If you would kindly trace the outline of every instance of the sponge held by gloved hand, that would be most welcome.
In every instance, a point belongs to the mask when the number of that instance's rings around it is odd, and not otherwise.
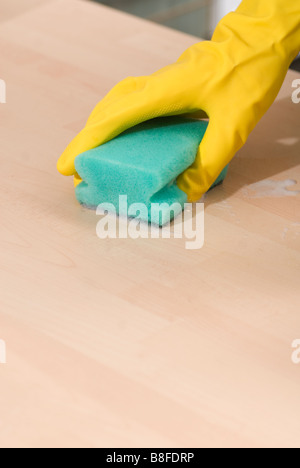
[[[143,203],[148,208],[148,216],[145,220],[142,213],[136,216],[146,221],[161,225],[171,221],[169,207],[176,202],[175,212],[171,212],[171,218],[178,215],[187,201],[187,194],[177,187],[176,178],[194,162],[200,144],[207,128],[208,122],[178,117],[165,117],[151,120],[138,125],[126,131],[114,139],[96,148],[81,154],[75,158],[75,169],[83,181],[76,187],[76,197],[81,204],[94,208],[100,204],[107,203],[114,205],[116,212],[120,214],[119,195],[127,195],[128,205],[135,203]],[[213,186],[223,181],[227,172],[227,166],[215,182]],[[157,209],[153,208],[153,204],[157,204]]]

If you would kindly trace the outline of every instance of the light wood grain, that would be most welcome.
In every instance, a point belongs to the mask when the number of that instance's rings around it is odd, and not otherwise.
[[[299,151],[299,106],[291,102],[292,81],[300,75],[290,72],[277,101],[253,133],[248,143],[232,163],[227,181],[206,196],[206,236],[204,249],[187,252],[181,240],[99,240],[96,235],[97,216],[79,206],[74,197],[72,182],[56,173],[56,160],[66,145],[80,129],[94,105],[117,82],[125,76],[147,74],[175,60],[182,51],[198,39],[90,3],[73,0],[54,0],[0,25],[1,77],[7,84],[7,105],[0,105],[1,205],[0,256],[0,339],[6,340],[8,364],[0,366],[0,447],[207,447],[300,446],[300,367],[291,362],[292,340],[300,338],[299,295],[300,251],[300,196],[251,198],[247,186],[264,179],[280,180],[291,179],[300,180]]]
[[[4,21],[10,20],[31,10],[46,3],[52,0],[0,0],[0,23]]]

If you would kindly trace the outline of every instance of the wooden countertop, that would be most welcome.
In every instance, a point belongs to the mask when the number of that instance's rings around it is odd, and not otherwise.
[[[226,182],[209,193],[205,200],[205,247],[197,251],[186,251],[182,240],[99,240],[96,235],[97,216],[76,204],[71,181],[56,172],[56,161],[66,145],[81,128],[93,107],[115,83],[126,76],[148,74],[173,61],[198,39],[92,3],[75,0],[42,1],[15,16],[9,15],[0,21],[1,77],[7,84],[7,104],[0,104],[1,132],[0,336],[6,342],[7,364],[0,364],[0,447],[215,447],[300,446],[300,366],[292,363],[292,341],[300,337],[300,195],[289,196],[287,190],[300,191],[299,138],[300,105],[291,102],[292,82],[300,75],[290,71],[278,99],[233,162]],[[297,181],[287,189],[290,179]]]

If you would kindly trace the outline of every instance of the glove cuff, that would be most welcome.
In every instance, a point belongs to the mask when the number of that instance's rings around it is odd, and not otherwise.
[[[292,62],[297,55],[300,49],[300,2],[293,0],[243,0],[241,4],[236,11],[225,16],[218,25],[212,38],[212,41],[219,42],[226,42],[231,39],[239,43],[237,46],[231,45],[232,54],[238,54],[240,62],[246,57],[250,55],[256,55],[263,51],[268,51],[277,55],[288,65]]]

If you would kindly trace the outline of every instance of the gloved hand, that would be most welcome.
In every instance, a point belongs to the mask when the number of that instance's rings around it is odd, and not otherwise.
[[[175,64],[168,66],[149,76],[134,78],[128,78],[116,85],[92,112],[85,127],[68,146],[58,162],[58,170],[65,175],[75,175],[75,183],[81,182],[80,175],[76,174],[74,161],[79,154],[107,142],[128,128],[154,117],[186,114],[209,117],[209,125],[193,165],[178,177],[178,187],[187,193],[189,201],[197,201],[208,189],[220,173],[246,141],[250,133],[258,122],[274,101],[281,87],[290,64],[300,50],[300,2],[296,0],[243,0],[238,9],[223,18],[217,27],[211,41],[205,41],[194,45],[184,52]]]

